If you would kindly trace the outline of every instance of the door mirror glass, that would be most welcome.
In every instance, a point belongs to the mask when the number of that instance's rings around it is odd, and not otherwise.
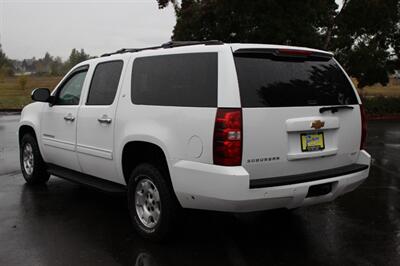
[[[46,88],[38,88],[33,90],[31,97],[33,101],[44,102],[49,102],[50,98],[50,90]]]

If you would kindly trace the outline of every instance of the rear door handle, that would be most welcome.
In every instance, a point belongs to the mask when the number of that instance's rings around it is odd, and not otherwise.
[[[97,119],[99,123],[110,124],[112,121],[113,120],[106,115],[101,116],[103,117]]]
[[[73,122],[75,119],[76,118],[71,115],[73,114],[69,114],[63,118],[65,119],[63,120]]]

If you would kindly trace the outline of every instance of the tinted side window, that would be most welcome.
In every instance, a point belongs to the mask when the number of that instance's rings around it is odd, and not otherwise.
[[[119,82],[123,65],[123,61],[111,61],[109,62],[99,63],[96,67],[93,75],[91,84],[89,89],[89,93],[87,101],[87,105],[109,105],[113,103],[118,87]]]
[[[57,94],[55,105],[78,105],[80,100],[81,91],[84,83],[87,72],[87,70],[83,70],[75,73],[70,77],[67,80],[62,86]]]
[[[235,55],[235,63],[238,76],[241,98],[242,107],[276,107],[299,106],[336,105],[353,104],[357,104],[357,99],[353,89],[350,83],[340,68],[333,59],[308,61],[302,61],[286,59],[269,58],[260,54],[253,54],[250,56]]]
[[[132,91],[131,95],[133,103],[138,104],[169,106],[215,107],[217,106],[217,85],[218,81],[217,58],[217,53],[193,53],[191,54],[185,54],[167,55],[137,58],[134,62],[132,74]]]

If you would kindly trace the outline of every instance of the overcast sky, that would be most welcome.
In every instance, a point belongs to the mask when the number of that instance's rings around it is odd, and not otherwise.
[[[156,0],[80,0],[0,0],[0,42],[4,51],[10,59],[20,59],[36,57],[43,57],[46,51],[55,56],[61,56],[64,60],[68,57],[72,48],[83,48],[91,55],[99,55],[103,53],[117,50],[124,47],[140,47],[160,44],[170,40],[175,22],[175,15],[172,7],[159,10]]]
[[[0,0],[0,43],[7,56],[12,59],[20,59],[36,57],[41,59],[47,50],[52,56],[60,56],[65,60],[69,55],[72,48],[84,48],[87,53],[94,56],[128,47],[139,47],[157,45],[170,40],[175,22],[174,10],[171,6],[159,11],[156,0],[16,0]]]

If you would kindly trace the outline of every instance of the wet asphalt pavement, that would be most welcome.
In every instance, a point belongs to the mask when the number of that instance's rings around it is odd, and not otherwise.
[[[241,215],[225,214],[201,211],[190,211],[183,216],[180,228],[168,244],[156,244],[142,240],[131,227],[124,196],[112,196],[83,187],[55,177],[51,178],[47,186],[34,188],[26,186],[19,170],[17,139],[15,134],[18,115],[0,115],[0,265],[144,265],[153,266],[170,265],[367,265],[400,265],[400,122],[369,122],[368,150],[374,158],[369,179],[357,190],[329,203],[291,211],[278,210],[261,213]]]

